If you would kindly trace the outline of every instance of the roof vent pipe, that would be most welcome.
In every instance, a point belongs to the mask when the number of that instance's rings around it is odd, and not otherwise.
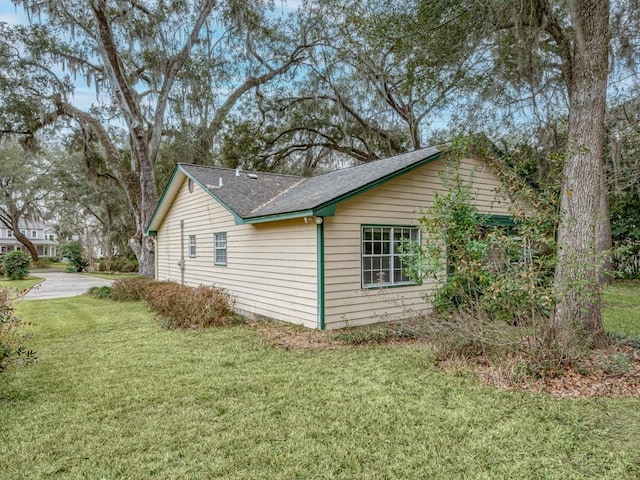
[[[219,177],[219,185],[217,185],[221,188],[223,185],[223,181],[222,177]]]
[[[235,175],[236,177],[240,176],[241,168],[239,165],[238,167],[236,167],[235,171]]]

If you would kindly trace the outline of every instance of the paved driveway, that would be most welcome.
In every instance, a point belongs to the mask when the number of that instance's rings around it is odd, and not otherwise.
[[[75,273],[70,273],[48,270],[34,270],[29,273],[35,276],[45,278],[45,280],[30,290],[23,299],[45,299],[69,297],[80,295],[84,293],[90,288],[96,286],[106,286],[111,285],[112,280],[103,279],[86,275]]]

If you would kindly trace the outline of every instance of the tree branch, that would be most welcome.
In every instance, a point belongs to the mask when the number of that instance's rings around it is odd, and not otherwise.
[[[207,0],[202,7],[191,32],[188,38],[179,53],[169,62],[162,87],[159,94],[151,131],[149,147],[149,157],[154,164],[160,146],[162,134],[162,128],[164,120],[164,115],[170,91],[177,75],[187,59],[193,46],[198,41],[198,37],[201,30],[211,12],[216,5],[216,0]]]

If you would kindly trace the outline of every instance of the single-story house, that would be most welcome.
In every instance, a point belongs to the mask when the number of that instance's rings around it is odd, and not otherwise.
[[[426,279],[421,285],[414,284],[404,272],[397,248],[402,239],[420,240],[421,234],[417,220],[419,213],[432,204],[435,192],[445,190],[438,174],[446,165],[440,149],[431,147],[357,166],[308,177],[253,172],[178,163],[147,228],[148,235],[155,236],[157,279],[181,282],[188,285],[214,285],[224,287],[235,297],[237,310],[244,315],[270,318],[320,329],[368,324],[407,316],[407,310],[429,311],[430,307],[423,294],[434,285]],[[482,213],[493,214],[499,221],[508,219],[510,201],[500,195],[500,179],[483,160],[469,157],[460,161],[460,174],[473,176],[474,200]]]

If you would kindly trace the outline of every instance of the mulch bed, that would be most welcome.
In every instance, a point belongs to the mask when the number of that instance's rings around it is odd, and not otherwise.
[[[476,370],[479,378],[489,385],[512,389],[539,393],[543,392],[559,398],[640,397],[640,350],[631,346],[617,345],[612,345],[604,349],[593,350],[588,358],[584,358],[560,372],[556,372],[543,378],[525,378],[516,384],[506,384],[491,366],[479,366]]]

